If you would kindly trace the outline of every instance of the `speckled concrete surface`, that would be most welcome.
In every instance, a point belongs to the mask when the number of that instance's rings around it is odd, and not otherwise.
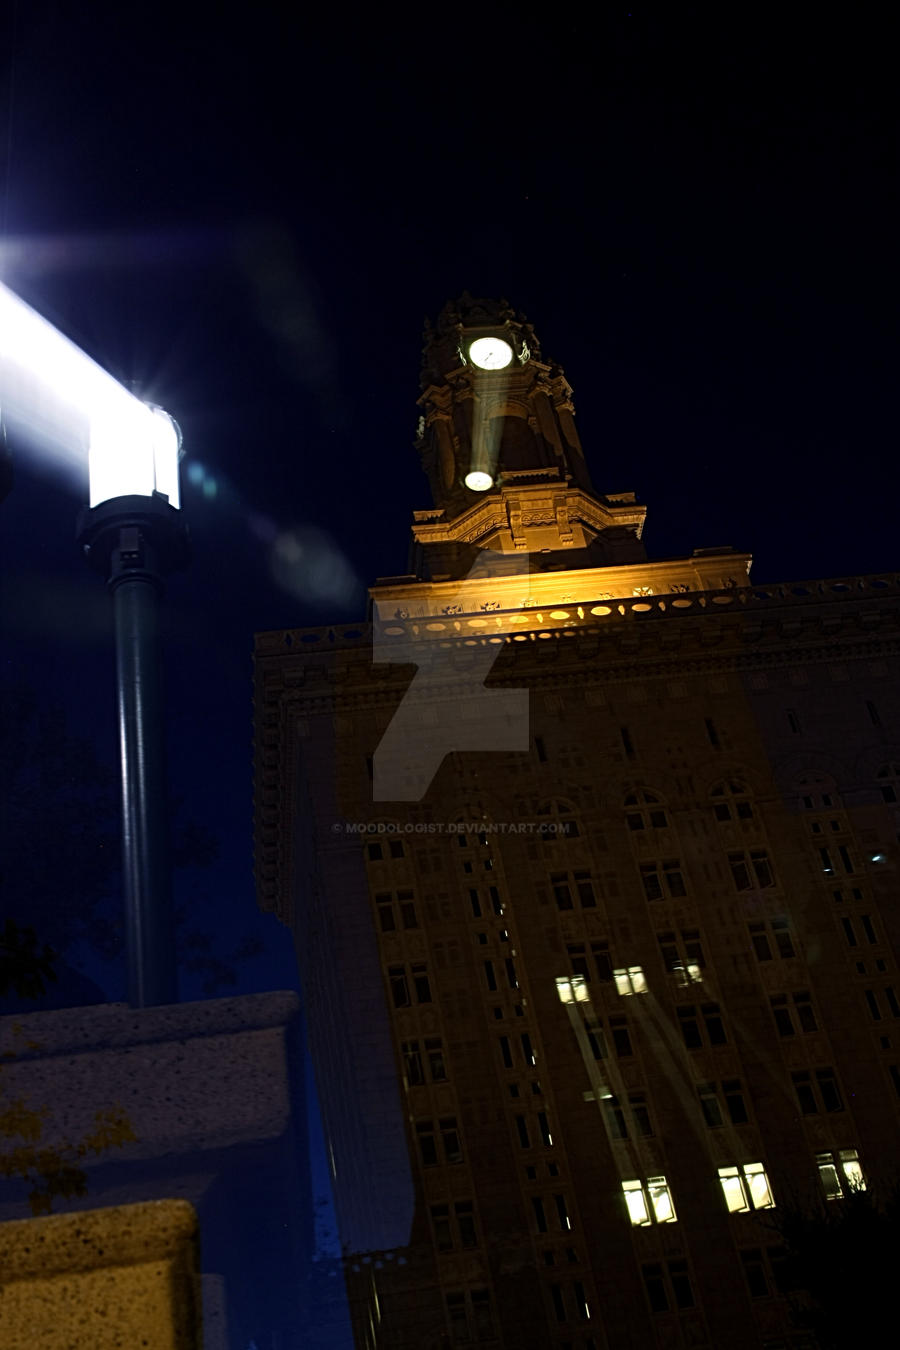
[[[201,1342],[197,1248],[198,1228],[195,1210],[183,1200],[162,1200],[144,1203],[0,1224],[0,1345],[5,1350],[155,1350],[199,1350]]]

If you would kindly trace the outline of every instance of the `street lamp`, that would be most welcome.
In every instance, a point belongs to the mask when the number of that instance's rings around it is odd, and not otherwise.
[[[15,427],[82,471],[87,459],[90,505],[79,513],[77,538],[88,561],[105,573],[113,599],[123,828],[123,879],[129,1002],[134,1008],[174,1002],[177,998],[166,804],[165,748],[159,632],[159,607],[165,575],[186,565],[189,554],[188,535],[180,513],[178,466],[181,437],[176,423],[161,409],[143,403],[4,286],[0,285],[0,404]]]

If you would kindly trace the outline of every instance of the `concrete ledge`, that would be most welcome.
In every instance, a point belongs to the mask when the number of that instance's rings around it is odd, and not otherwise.
[[[198,1270],[198,1223],[193,1207],[184,1201],[161,1200],[152,1202],[0,1224],[0,1343],[4,1350],[105,1350],[199,1350],[201,1343]]]

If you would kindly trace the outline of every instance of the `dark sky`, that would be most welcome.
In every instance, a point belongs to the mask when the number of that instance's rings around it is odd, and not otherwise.
[[[20,3],[0,36],[3,117],[0,276],[112,371],[170,410],[185,432],[184,507],[196,544],[192,569],[169,584],[167,650],[173,789],[220,838],[220,861],[196,882],[224,934],[261,933],[268,952],[241,967],[239,991],[287,986],[296,979],[287,935],[255,914],[251,851],[251,655],[254,630],[362,617],[365,583],[405,570],[410,511],[430,504],[413,447],[422,320],[463,290],[506,297],[535,323],[545,353],[562,364],[574,388],[581,437],[599,490],[634,489],[650,507],[645,539],[652,557],[725,543],[754,552],[756,582],[872,572],[896,566],[896,115],[890,34],[874,10],[830,15],[804,7],[602,6],[593,11],[505,4],[424,9],[246,6],[227,19],[218,5]],[[113,757],[113,676],[107,595],[73,548],[77,494],[17,446],[17,488],[2,510],[4,674],[62,698],[70,718]],[[295,564],[272,575],[272,539]]]

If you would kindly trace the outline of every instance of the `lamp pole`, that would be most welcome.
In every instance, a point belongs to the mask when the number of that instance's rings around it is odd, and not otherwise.
[[[123,876],[128,1002],[138,1008],[177,1001],[167,803],[166,761],[159,628],[160,604],[166,575],[187,565],[189,554],[188,534],[179,512],[162,493],[151,496],[121,496],[80,512],[77,537],[89,562],[106,575],[113,602],[116,660],[117,714],[121,770]]]
[[[163,409],[144,404],[15,294],[0,283],[0,397],[22,431],[53,451],[65,463],[88,469],[90,505],[79,514],[78,539],[88,560],[105,574],[113,597],[123,829],[124,898],[129,1002],[134,1008],[175,1002],[176,994],[159,635],[159,608],[165,575],[186,565],[189,552],[187,529],[181,521],[178,464],[182,437],[176,423]],[[9,466],[0,440],[0,491],[7,484]]]

